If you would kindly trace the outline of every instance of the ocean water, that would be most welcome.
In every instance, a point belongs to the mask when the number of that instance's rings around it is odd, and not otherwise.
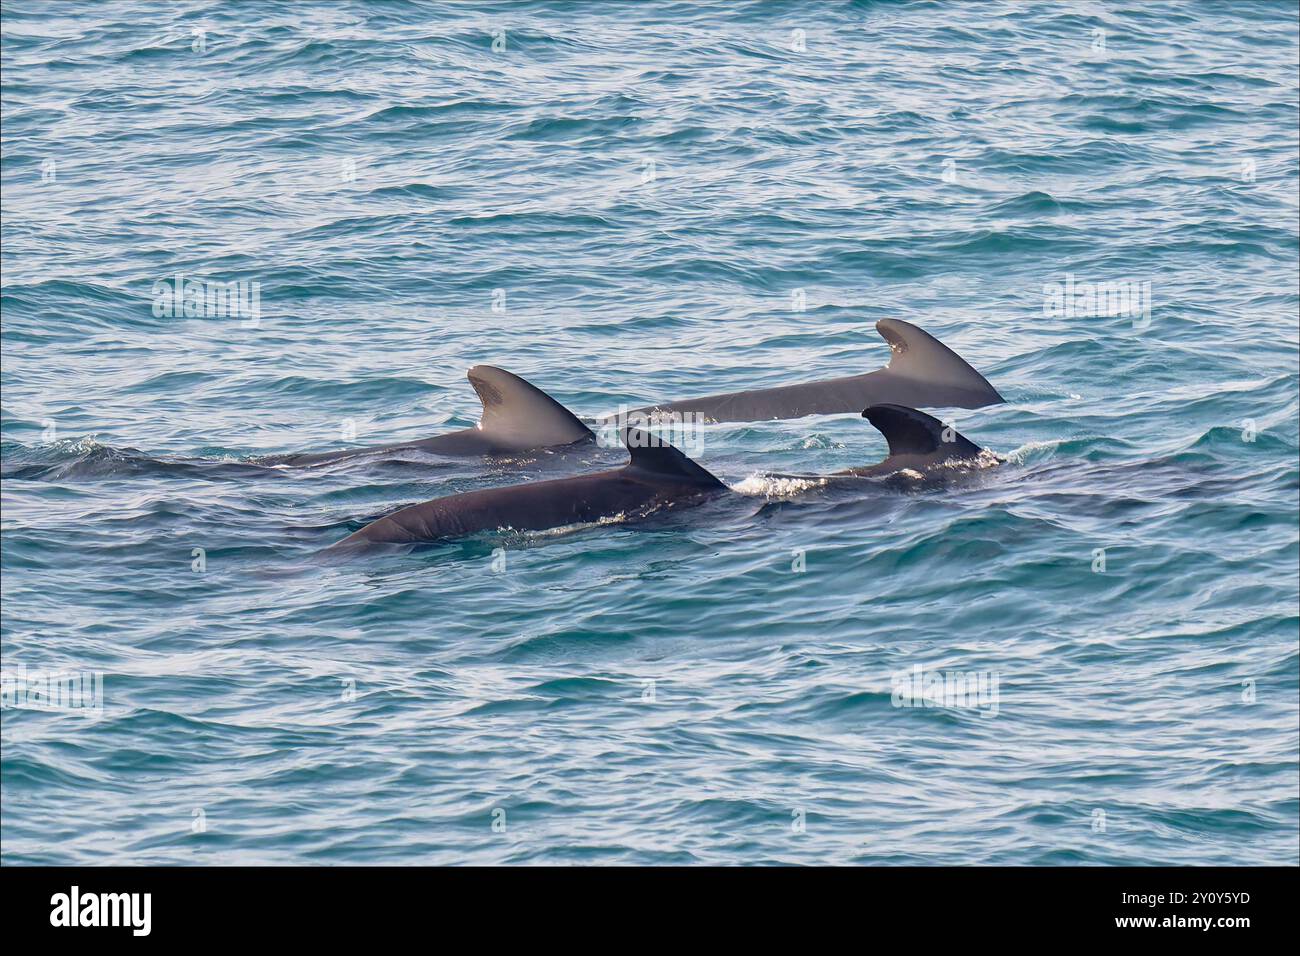
[[[1298,596],[1298,29],[1295,3],[570,4],[530,3],[3,4],[3,769],[3,863],[1294,864],[1300,851]],[[619,465],[620,449],[499,462],[365,455],[312,470],[261,467],[256,456],[401,441],[474,424],[479,407],[463,373],[480,362],[515,370],[585,417],[633,404],[869,371],[889,358],[873,322],[888,316],[919,324],[962,354],[1006,396],[1005,406],[939,413],[1007,463],[938,488],[872,483],[851,493],[778,480],[879,461],[885,442],[857,415],[704,427],[691,453],[738,492],[705,507],[550,534],[502,534],[340,564],[314,556],[372,518],[433,496]],[[166,315],[155,286],[177,275],[241,287],[257,314]],[[1066,284],[1137,283],[1132,315],[1052,298]],[[91,694],[44,708],[31,691],[48,674],[83,675]],[[982,693],[939,697],[931,680]]]

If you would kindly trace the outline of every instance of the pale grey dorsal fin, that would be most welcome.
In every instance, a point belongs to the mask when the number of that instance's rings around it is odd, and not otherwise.
[[[503,447],[526,449],[563,445],[594,438],[594,434],[563,406],[548,395],[518,376],[497,367],[479,365],[468,369],[467,377],[482,402],[483,410],[479,428],[485,435],[501,443]]]
[[[889,365],[869,372],[817,381],[699,397],[642,407],[626,414],[689,413],[713,421],[753,421],[797,418],[814,414],[838,414],[861,411],[866,406],[881,403],[894,403],[911,407],[980,407],[1005,401],[981,374],[932,336],[912,324],[896,319],[882,319],[876,323],[876,329],[893,350]],[[602,421],[618,420],[618,415],[608,415]]]
[[[902,320],[882,319],[876,323],[877,332],[889,343],[892,353],[888,368],[889,375],[911,380],[933,391],[937,397],[946,396],[947,400],[934,400],[927,403],[934,405],[951,404],[972,407],[1003,403],[1004,399],[983,376],[952,350],[924,330]]]
[[[649,432],[626,426],[622,431],[622,439],[631,456],[629,468],[667,480],[720,488],[725,486],[715,476],[694,462],[678,449]]]
[[[903,406],[890,404],[868,406],[861,414],[885,436],[891,455],[929,455],[943,452],[945,458],[966,458],[978,456],[982,450],[952,428],[946,431],[943,422],[921,411]]]

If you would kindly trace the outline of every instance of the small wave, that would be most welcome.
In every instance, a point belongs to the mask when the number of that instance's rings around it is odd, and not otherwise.
[[[1013,464],[1024,464],[1030,461],[1044,460],[1053,456],[1060,447],[1067,439],[1032,440],[1025,443],[1004,456],[1006,462]]]
[[[1048,193],[1037,191],[1033,191],[999,203],[990,209],[990,214],[995,216],[1018,215],[1032,216],[1060,214],[1063,210],[1063,204]]]
[[[108,446],[90,435],[72,439],[63,439],[46,446],[34,448],[18,447],[14,452],[6,454],[2,476],[7,479],[50,482],[146,476],[165,477],[194,477],[208,479],[245,478],[252,474],[265,475],[277,471],[253,461],[240,461],[232,456],[203,459],[189,459],[152,456],[135,448]]]

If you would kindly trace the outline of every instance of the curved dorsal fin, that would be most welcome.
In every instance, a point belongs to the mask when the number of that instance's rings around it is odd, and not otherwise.
[[[892,352],[888,368],[889,374],[917,381],[938,389],[958,390],[967,394],[962,404],[968,407],[1003,403],[1004,399],[983,376],[958,355],[937,339],[915,325],[897,319],[881,319],[876,324],[877,331],[888,343]],[[944,404],[939,400],[933,404]]]
[[[565,408],[545,393],[518,376],[496,367],[480,365],[468,369],[467,378],[482,402],[483,411],[479,426],[480,430],[504,446],[525,449],[564,445],[595,438],[593,433]]]
[[[982,449],[952,429],[946,429],[942,421],[915,409],[893,404],[882,404],[869,407],[862,412],[863,416],[885,436],[891,455],[924,455],[943,453],[945,458],[965,458],[978,456]]]
[[[726,487],[715,476],[694,462],[678,449],[652,434],[633,427],[624,427],[622,431],[622,439],[631,456],[631,461],[627,467],[658,478],[712,487]]]

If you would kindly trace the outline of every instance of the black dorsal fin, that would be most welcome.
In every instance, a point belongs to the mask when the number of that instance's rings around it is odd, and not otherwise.
[[[946,458],[965,458],[978,456],[981,451],[979,447],[934,417],[915,409],[893,404],[881,404],[868,407],[861,414],[885,436],[891,455],[926,455],[940,453]]]
[[[467,377],[482,402],[483,411],[479,426],[481,431],[504,446],[525,449],[565,445],[584,440],[594,440],[594,434],[563,406],[548,395],[520,377],[497,367],[479,365],[468,369]]]
[[[724,488],[724,484],[708,471],[694,462],[678,449],[651,433],[633,427],[625,427],[622,431],[622,439],[632,458],[627,467],[648,475],[679,482],[684,482],[709,487]]]

